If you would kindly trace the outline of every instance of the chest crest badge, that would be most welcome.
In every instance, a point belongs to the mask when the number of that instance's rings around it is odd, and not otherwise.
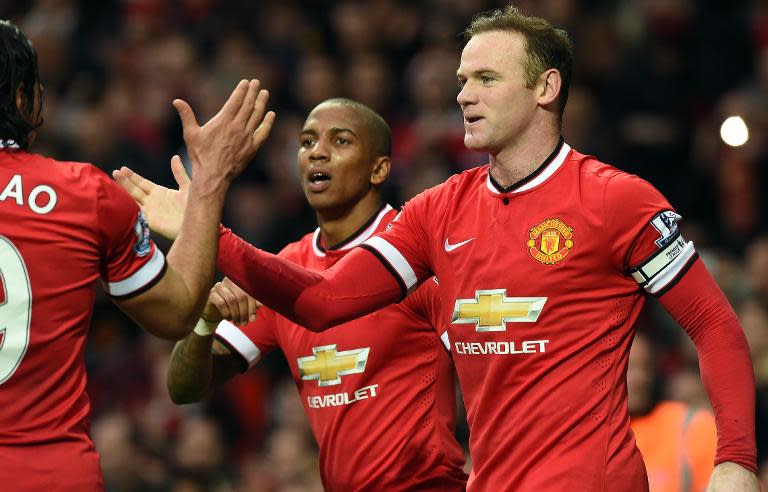
[[[544,264],[551,265],[556,263],[566,258],[573,247],[573,229],[563,222],[558,218],[549,218],[529,230],[529,238],[526,244],[529,249],[529,253],[532,258]]]

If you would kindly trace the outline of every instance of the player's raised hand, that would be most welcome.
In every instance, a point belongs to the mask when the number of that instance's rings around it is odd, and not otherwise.
[[[211,181],[213,185],[217,184],[220,180],[227,184],[240,174],[270,133],[275,117],[275,112],[265,112],[269,95],[268,91],[260,89],[260,82],[254,79],[249,81],[243,80],[239,83],[219,112],[202,127],[198,124],[194,112],[187,102],[177,98],[173,103],[178,112],[182,122],[184,139],[196,174],[204,181]]]
[[[743,467],[733,462],[723,462],[714,467],[706,492],[760,492],[760,486],[757,478],[755,474]]]
[[[119,185],[124,189],[136,200],[144,214],[152,231],[169,240],[174,240],[178,234],[184,216],[190,181],[179,156],[175,155],[170,162],[173,174],[178,186],[178,190],[173,190],[154,183],[124,166],[120,170],[113,171],[112,175]]]
[[[247,294],[230,280],[226,278],[221,282],[216,283],[210,292],[208,301],[201,317],[210,322],[216,322],[222,319],[226,319],[235,324],[241,324],[255,319],[256,313],[262,304]]]

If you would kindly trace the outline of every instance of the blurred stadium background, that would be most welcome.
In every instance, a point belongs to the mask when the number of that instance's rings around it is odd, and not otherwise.
[[[308,110],[327,97],[344,96],[360,100],[380,112],[392,126],[394,141],[394,179],[386,194],[395,206],[458,171],[483,162],[484,156],[464,150],[455,76],[461,45],[459,34],[474,13],[504,4],[480,0],[366,0],[362,1],[276,0],[1,0],[0,17],[13,19],[36,44],[45,89],[44,126],[34,150],[61,159],[93,162],[107,172],[125,164],[161,184],[173,185],[168,159],[183,148],[178,119],[169,101],[178,96],[189,100],[202,121],[213,115],[238,79],[258,77],[272,93],[271,106],[279,115],[270,141],[231,191],[224,222],[255,245],[274,251],[316,226],[295,178],[297,133]],[[565,118],[565,138],[573,147],[652,181],[685,217],[684,234],[693,241],[738,312],[750,342],[758,383],[758,440],[764,485],[768,485],[768,98],[768,0],[529,0],[516,2],[526,13],[540,15],[569,31],[576,44],[575,74]],[[315,448],[284,360],[275,354],[201,404],[176,408],[167,397],[164,374],[172,345],[143,334],[103,297],[96,308],[87,356],[93,411],[93,431],[110,491],[321,491],[316,469]],[[655,304],[649,302],[638,327],[651,336],[658,355],[659,395],[707,407],[691,342]],[[466,445],[466,424],[457,431]]]

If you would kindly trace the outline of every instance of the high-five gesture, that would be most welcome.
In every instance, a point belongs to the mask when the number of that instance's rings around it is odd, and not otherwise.
[[[270,133],[275,117],[275,112],[265,112],[269,94],[267,90],[260,90],[260,82],[254,79],[250,81],[242,80],[238,85],[220,111],[202,127],[198,124],[194,112],[187,102],[177,99],[172,102],[178,112],[182,122],[184,138],[193,167],[193,180],[197,176],[215,186],[222,180],[228,183],[240,174]]]
[[[184,336],[199,318],[207,299],[214,275],[219,223],[227,190],[232,180],[243,170],[270,132],[275,116],[273,112],[265,113],[268,94],[256,80],[244,81],[239,83],[222,108],[209,122],[200,127],[190,106],[185,101],[177,100],[173,102],[180,115],[193,171],[191,181],[187,175],[178,156],[172,158],[172,168],[180,191],[175,191],[159,186],[124,168],[114,173],[115,178],[139,203],[144,213],[148,216],[154,230],[169,238],[177,238],[167,256],[168,269],[163,279],[157,284],[158,288],[123,303],[122,307],[130,309],[130,303],[142,302],[141,309],[133,309],[133,316],[144,326],[173,326],[173,337]]]

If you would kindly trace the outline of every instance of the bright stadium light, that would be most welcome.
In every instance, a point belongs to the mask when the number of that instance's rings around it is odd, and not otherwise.
[[[738,147],[743,145],[749,140],[749,130],[743,118],[739,116],[730,116],[724,120],[720,128],[720,136],[724,143],[733,147]]]

